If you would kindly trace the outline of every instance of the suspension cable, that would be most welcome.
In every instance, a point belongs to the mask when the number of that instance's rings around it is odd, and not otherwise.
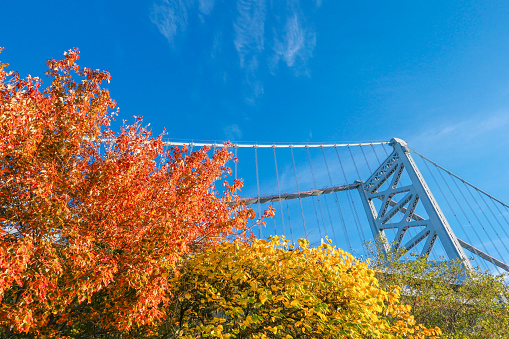
[[[491,222],[488,218],[486,214],[478,202],[473,195],[470,189],[468,189],[468,186],[465,185],[465,187],[467,187],[467,190],[476,204],[477,206],[488,222],[488,223],[491,227],[493,231],[494,229],[493,225]],[[491,245],[495,247],[495,249],[500,259],[503,259],[503,257],[500,252],[498,248],[498,246],[494,246],[494,244],[494,242],[491,238],[491,237],[483,225],[482,227],[486,234],[489,240]],[[478,220],[480,224],[481,222],[477,216],[476,214],[476,217]]]
[[[234,165],[234,178],[236,181],[238,177],[237,172],[238,159],[237,154],[238,147],[234,147],[234,156],[235,160]]]
[[[359,145],[359,147],[361,150],[366,163],[368,168],[371,174],[372,173],[374,172],[372,171],[368,161],[365,153],[361,145]],[[360,177],[359,175],[359,179],[361,179]]]
[[[499,214],[499,216],[500,214],[509,226],[509,221],[506,217],[505,215],[500,209],[496,203],[493,199],[490,199],[490,200],[493,204],[497,210]],[[505,230],[504,231],[505,233]]]
[[[387,157],[389,157],[389,154],[386,149],[385,145],[382,145],[382,149],[383,149]]]
[[[298,191],[300,192],[297,175],[295,162],[294,158],[293,149],[294,148],[290,147],[291,154],[293,166],[295,177],[295,179]],[[304,212],[302,204],[302,200],[300,196],[299,195],[299,200],[304,228],[305,234],[306,239],[308,236],[305,219],[304,214]]]
[[[255,146],[259,148],[319,148],[325,147],[329,148],[336,147],[361,146],[368,146],[372,144],[377,145],[386,145],[390,142],[370,142],[368,143],[347,143],[325,144],[241,144],[237,143],[233,144],[234,147],[243,148],[254,148]],[[163,141],[163,146],[183,146],[190,145],[191,143],[198,147],[202,147],[206,146],[211,147],[224,147],[224,144],[220,143],[203,143],[185,142]]]
[[[362,229],[360,220],[353,198],[353,196],[350,191],[348,192],[350,199],[350,206],[356,217],[358,223],[356,223],[357,228],[357,232],[358,232],[360,237],[362,233],[362,237],[361,239],[365,242],[366,238]],[[338,160],[340,164],[345,181],[346,182],[348,182],[344,168],[337,148],[335,148]],[[356,222],[355,218],[353,222]]]
[[[317,189],[317,186],[313,168],[310,156],[309,149],[310,148],[306,148],[308,159],[309,164],[311,172],[315,190]],[[325,235],[327,235],[327,232],[324,218],[320,200],[319,196],[316,197],[317,198],[321,216],[323,226]],[[312,197],[315,214],[320,235],[321,238],[323,238],[322,232],[321,230],[317,212],[315,201],[315,197],[313,197]]]
[[[278,170],[276,153],[276,149],[274,147],[273,149],[274,161],[275,165],[276,177],[277,181],[278,195],[281,200],[281,198],[281,194],[280,187]],[[282,203],[280,199],[279,204],[280,204],[281,216],[283,230],[283,234],[287,234],[285,232],[285,227]]]
[[[468,215],[463,208],[461,204],[448,183],[442,173],[438,168],[437,171],[453,197],[456,203],[467,220],[468,223],[473,229],[474,227]],[[469,243],[473,244],[473,243],[470,238],[468,233],[461,222],[458,222],[463,232],[466,236]],[[453,178],[452,180],[460,192],[459,188]]]
[[[469,201],[465,195],[452,175],[449,173],[450,177],[453,178],[453,182],[460,193],[463,199],[476,219],[479,224],[481,224],[481,227],[483,227],[481,223]],[[483,248],[485,253],[487,253],[488,252],[486,247],[477,231],[475,226],[472,224],[472,229],[477,237],[479,241],[479,242]],[[468,233],[467,235],[467,239],[473,246],[473,242],[471,242],[468,238]],[[486,270],[487,269],[489,268],[485,265],[484,264]],[[481,264],[485,261],[481,260]]]
[[[291,238],[291,242],[294,244],[295,243],[294,240],[292,228],[291,217],[289,206],[288,200],[286,200],[287,214],[288,214],[289,224]]]
[[[257,189],[258,205],[257,203],[258,209],[258,217],[261,218],[261,213],[260,194],[259,175],[258,167],[257,152],[257,148],[258,147],[254,146],[255,160],[256,173]],[[260,240],[263,236],[262,227],[262,224],[260,224],[259,227],[259,234]]]
[[[350,146],[347,146],[348,149],[351,157],[353,161],[356,172],[358,176],[358,179],[361,180],[361,176],[356,163],[355,159],[351,150]]]
[[[461,226],[461,222],[460,222],[458,217],[455,212],[444,193],[442,189],[426,162],[425,160],[424,163],[432,177],[435,183],[439,189],[447,204],[451,210],[456,219],[459,225],[460,224]],[[488,253],[488,252],[484,243],[481,239],[476,230],[474,226],[473,229],[478,238],[481,245],[486,253]],[[481,226],[484,230],[484,228],[481,223]],[[493,260],[491,262],[494,264]],[[479,223],[481,222],[478,219]]]
[[[477,206],[490,226],[492,230],[496,235],[499,239],[501,239],[493,224],[482,207],[474,197],[470,190],[468,190],[475,202],[476,202]],[[495,247],[500,259],[504,258],[501,254],[498,248],[498,246],[494,246],[494,243],[494,242],[488,234],[487,232],[486,232],[491,243],[491,245]],[[506,246],[503,241],[502,244],[506,250],[507,251],[508,251]],[[478,194],[482,197],[478,191]]]
[[[336,192],[334,192],[335,200],[336,204],[339,214],[341,223],[345,236],[347,244],[349,249],[352,249],[346,225],[341,207]],[[323,148],[322,149],[322,153],[326,167],[329,179],[331,185],[332,187],[333,183],[331,175],[329,168]],[[335,242],[337,245],[339,244],[337,240],[335,230],[329,208],[327,206],[330,221],[333,234]]]
[[[509,238],[509,236],[504,228],[495,214],[487,203],[485,199],[482,194],[478,191],[477,192],[480,197],[485,204],[492,215],[497,222],[500,227],[503,231],[505,235],[505,236]],[[499,239],[501,239],[501,238],[497,232],[495,231],[496,234]],[[501,243],[503,243],[506,250],[507,252],[507,247],[506,247],[504,242]]]
[[[465,184],[471,187],[487,196],[496,201],[507,208],[509,208],[509,205],[508,205],[496,198],[484,191],[472,184],[463,179],[457,175],[448,170],[421,154],[410,148],[409,147],[410,150],[421,157],[434,165],[439,168],[443,170],[447,173],[451,175]]]
[[[381,162],[379,158],[375,148],[373,144],[370,145],[373,151],[373,153],[374,153],[378,163],[378,165],[381,165]]]

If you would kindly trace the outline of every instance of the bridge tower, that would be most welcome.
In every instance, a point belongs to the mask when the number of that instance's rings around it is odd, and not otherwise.
[[[363,203],[373,236],[381,241],[381,248],[384,253],[403,247],[410,252],[418,244],[425,241],[421,255],[430,255],[437,238],[441,242],[449,259],[456,259],[463,260],[466,267],[471,268],[470,263],[458,239],[455,235],[414,161],[404,140],[393,138],[390,143],[394,150],[366,182],[359,181],[358,189]],[[407,231],[412,227],[422,229],[419,233],[402,245],[402,241]],[[404,186],[400,185],[400,181],[405,171],[412,184]],[[415,213],[420,203],[427,213],[427,217],[423,217]],[[396,230],[395,239],[389,239],[384,231],[391,228]],[[377,210],[374,203],[375,198],[382,201],[381,207]],[[404,214],[402,220],[394,222],[394,218],[400,212]],[[403,192],[404,196],[395,201]],[[388,185],[384,185],[387,181]]]

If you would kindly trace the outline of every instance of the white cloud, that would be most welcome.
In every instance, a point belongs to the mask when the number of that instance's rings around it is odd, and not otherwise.
[[[278,66],[279,61],[283,61],[287,66],[295,71],[297,75],[303,73],[307,73],[307,60],[311,57],[316,44],[316,34],[308,28],[303,25],[303,20],[297,13],[297,11],[293,11],[287,18],[282,33],[274,32],[274,57],[272,66],[273,70]]]
[[[237,5],[237,17],[234,26],[235,37],[234,42],[235,47],[239,55],[241,67],[245,66],[246,55],[253,53],[256,54],[260,54],[264,49],[264,38],[266,11],[266,7],[265,0],[238,0]]]
[[[187,23],[187,11],[186,2],[181,0],[164,0],[164,2],[159,4],[153,3],[151,14],[150,16],[151,22],[155,24],[159,30],[161,34],[163,34],[170,43],[172,43],[176,35],[180,32],[186,31]]]

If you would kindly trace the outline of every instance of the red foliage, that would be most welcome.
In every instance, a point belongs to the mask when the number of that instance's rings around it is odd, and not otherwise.
[[[79,50],[68,51],[62,61],[49,60],[46,75],[53,79],[50,86],[42,89],[40,79],[29,76],[23,80],[16,72],[6,72],[0,64],[0,224],[4,231],[0,235],[0,328],[46,335],[57,335],[56,329],[82,321],[90,321],[103,328],[113,327],[120,330],[158,323],[165,313],[164,307],[172,291],[166,277],[175,273],[176,261],[191,247],[213,242],[233,233],[243,232],[253,213],[239,204],[235,192],[242,184],[240,180],[220,193],[214,189],[214,182],[230,172],[225,164],[232,156],[227,149],[220,147],[210,159],[206,148],[187,154],[187,149],[173,148],[166,152],[160,137],[154,138],[149,131],[141,126],[141,120],[132,125],[124,125],[119,135],[106,128],[114,114],[115,103],[101,84],[111,79],[108,72],[78,67]]]

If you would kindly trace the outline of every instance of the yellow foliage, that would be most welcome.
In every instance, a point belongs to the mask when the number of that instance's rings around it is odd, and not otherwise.
[[[266,240],[255,240],[249,244],[239,242],[223,243],[187,258],[181,269],[181,274],[172,281],[176,289],[167,325],[182,338],[212,337],[253,338],[437,338],[441,333],[439,328],[429,329],[415,323],[408,306],[399,304],[400,293],[397,286],[387,291],[379,287],[374,271],[368,268],[368,263],[359,261],[349,254],[326,243],[317,248],[310,248],[307,240],[299,240],[299,247],[295,248],[286,240],[276,237]]]

